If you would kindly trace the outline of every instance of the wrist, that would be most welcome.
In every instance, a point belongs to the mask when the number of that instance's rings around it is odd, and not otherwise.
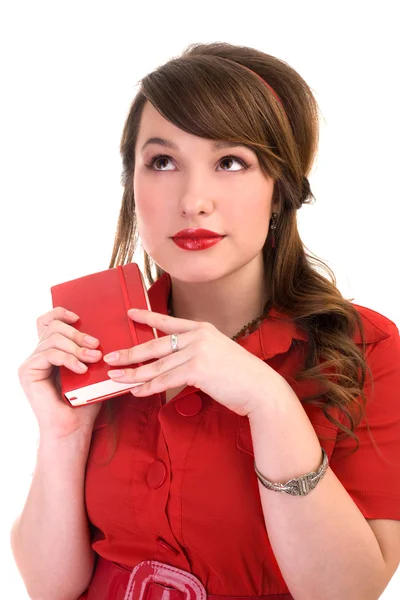
[[[40,431],[38,450],[38,454],[43,454],[54,455],[60,457],[64,455],[66,457],[80,456],[89,450],[92,436],[92,428],[87,428],[87,430],[78,430],[64,437],[55,436],[53,433]]]
[[[268,369],[267,376],[262,383],[257,386],[258,393],[256,397],[251,410],[247,416],[250,422],[256,422],[261,419],[271,415],[271,411],[279,410],[286,410],[288,403],[299,402],[298,398],[293,390],[286,380],[269,366],[265,365]]]

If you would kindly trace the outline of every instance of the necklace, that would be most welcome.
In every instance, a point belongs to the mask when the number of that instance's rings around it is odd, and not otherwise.
[[[249,334],[254,332],[259,326],[263,319],[267,316],[271,308],[271,304],[268,300],[264,307],[263,313],[258,317],[249,323],[245,326],[236,334],[231,338],[234,341],[241,337],[244,337]],[[174,316],[172,309],[171,302],[171,293],[168,298],[168,312],[169,316]]]

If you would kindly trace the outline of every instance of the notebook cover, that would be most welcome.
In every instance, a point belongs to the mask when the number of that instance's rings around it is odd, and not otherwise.
[[[134,262],[114,268],[91,274],[50,287],[53,308],[59,306],[76,313],[80,317],[72,326],[79,331],[97,338],[100,342],[97,348],[102,352],[102,356],[112,351],[132,347],[146,342],[158,337],[155,329],[147,325],[135,322],[128,317],[127,312],[130,308],[139,308],[151,310],[150,304],[143,276],[138,265]],[[71,407],[101,401],[123,394],[140,383],[124,383],[111,380],[107,374],[112,367],[101,359],[96,363],[85,363],[89,369],[83,374],[74,372],[62,365],[59,368],[61,389],[63,398]],[[152,360],[125,366],[134,368],[154,361]]]

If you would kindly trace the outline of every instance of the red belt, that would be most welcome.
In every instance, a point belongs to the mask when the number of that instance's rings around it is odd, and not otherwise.
[[[81,598],[86,600],[252,600],[294,600],[290,594],[267,595],[261,596],[245,596],[208,595],[200,580],[192,574],[167,564],[156,561],[145,561],[138,564],[133,569],[129,569],[99,556],[91,582],[87,591]]]

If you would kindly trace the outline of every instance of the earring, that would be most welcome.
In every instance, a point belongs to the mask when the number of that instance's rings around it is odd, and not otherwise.
[[[272,213],[270,229],[271,231],[271,247],[274,248],[275,248],[276,243],[275,234],[275,229],[276,231],[278,213],[274,213],[276,212]]]

